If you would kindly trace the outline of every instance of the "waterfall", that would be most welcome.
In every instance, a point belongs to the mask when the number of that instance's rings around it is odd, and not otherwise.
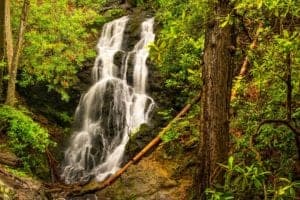
[[[138,129],[141,124],[149,122],[149,114],[152,110],[154,105],[153,99],[146,94],[147,77],[148,73],[146,62],[149,53],[147,47],[149,43],[154,41],[155,36],[153,32],[154,18],[147,19],[142,23],[140,39],[131,52],[125,52],[122,48],[125,28],[129,18],[126,16],[110,22],[104,25],[97,47],[98,53],[92,71],[92,77],[94,84],[85,95],[83,95],[76,109],[75,116],[75,130],[71,137],[69,146],[65,152],[64,163],[62,176],[67,184],[78,182],[87,181],[94,177],[100,182],[110,175],[115,173],[120,167],[126,146],[130,134]],[[123,60],[121,66],[116,65],[114,61],[116,54],[120,52],[127,56]],[[133,82],[130,86],[127,80],[130,71],[132,71]],[[133,69],[128,71],[129,63],[133,63]]]

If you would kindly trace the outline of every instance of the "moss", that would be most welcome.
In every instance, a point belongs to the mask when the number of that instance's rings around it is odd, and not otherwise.
[[[16,169],[8,167],[6,167],[6,170],[11,174],[17,177],[29,178],[32,177],[28,174],[29,173],[21,169]]]

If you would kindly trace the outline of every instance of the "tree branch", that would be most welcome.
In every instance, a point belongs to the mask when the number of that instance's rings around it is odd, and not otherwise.
[[[300,136],[300,130],[298,129],[290,123],[291,122],[287,120],[271,119],[266,119],[268,120],[263,120],[259,125],[256,131],[256,134],[258,134],[262,126],[266,124],[277,124],[284,125],[290,129],[293,133]]]
[[[293,132],[295,136],[295,140],[297,148],[298,155],[298,159],[300,159],[300,129],[297,128],[291,124],[291,121],[287,120],[282,120],[270,119],[268,120],[263,120],[259,125],[256,131],[255,135],[257,135],[259,132],[262,126],[266,124],[276,124],[283,125],[287,127]]]
[[[236,77],[236,81],[237,80],[235,84],[236,84],[240,83],[242,79],[245,75],[247,71],[248,63],[249,65],[249,58],[250,57],[246,56],[240,69],[239,75]],[[253,41],[250,45],[250,49],[252,49],[256,48],[257,44],[258,37],[260,32],[260,30],[263,26],[263,24],[264,23],[260,22],[256,31],[256,33],[254,37]],[[236,96],[236,92],[237,94],[236,88],[235,90],[233,86],[232,94],[231,95],[231,99],[234,99]]]
[[[11,20],[11,14],[10,9],[11,5],[10,4],[10,0],[4,0],[5,2],[5,18],[4,22],[5,26],[4,31],[5,29],[5,41],[6,51],[7,65],[8,70],[9,74],[11,72],[11,68],[13,60],[13,39],[12,35]]]
[[[286,76],[286,81],[285,81],[287,86],[287,90],[286,103],[287,116],[286,117],[288,121],[291,121],[292,119],[292,83],[291,66],[291,55],[290,51],[287,55],[286,61],[287,65]]]

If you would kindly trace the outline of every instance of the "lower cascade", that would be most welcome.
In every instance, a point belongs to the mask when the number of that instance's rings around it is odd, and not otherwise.
[[[110,175],[115,173],[120,167],[125,150],[130,134],[138,129],[140,125],[149,122],[149,115],[153,109],[154,105],[153,99],[146,94],[147,81],[148,71],[146,61],[149,54],[147,47],[150,43],[154,41],[155,36],[153,32],[154,18],[146,19],[141,25],[141,30],[140,39],[135,45],[132,51],[126,52],[122,48],[124,33],[129,17],[125,16],[108,23],[104,25],[101,36],[97,45],[98,54],[96,58],[92,72],[93,85],[85,95],[81,99],[79,104],[76,109],[75,118],[75,129],[65,153],[62,177],[67,184],[78,182],[87,181],[94,177],[98,181],[102,181]],[[115,55],[121,52],[124,56],[123,60],[119,66],[114,63]],[[127,77],[132,77],[132,84],[130,85]],[[133,63],[133,69],[129,70],[129,63]]]

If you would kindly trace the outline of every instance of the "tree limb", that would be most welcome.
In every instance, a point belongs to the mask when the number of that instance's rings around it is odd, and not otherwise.
[[[259,125],[256,131],[256,134],[258,134],[262,126],[266,124],[279,124],[284,125],[290,129],[293,133],[300,136],[300,130],[293,126],[290,122],[291,121],[286,120],[274,119],[266,119],[268,120],[263,120]]]
[[[249,62],[249,58],[247,55],[244,59],[243,63],[240,69],[239,75],[236,78],[236,80],[235,85],[236,85],[241,82],[242,78],[246,75],[247,69]],[[263,26],[263,24],[264,23],[260,22],[256,31],[256,33],[254,37],[253,41],[250,45],[250,49],[252,49],[256,48],[257,44],[258,37],[260,32],[260,30]],[[233,88],[231,96],[231,100],[235,98],[236,96],[237,90]]]
[[[12,35],[11,20],[11,14],[10,9],[11,5],[10,4],[10,0],[4,0],[5,2],[5,18],[4,22],[5,26],[4,31],[5,29],[5,39],[6,53],[8,72],[10,73],[13,60],[13,39]]]
[[[300,129],[299,129],[292,125],[291,121],[287,120],[269,119],[267,120],[263,120],[259,125],[256,131],[255,135],[257,135],[259,132],[262,126],[266,124],[276,124],[283,125],[287,127],[293,132],[295,136],[295,140],[297,148],[298,155],[298,159],[300,159]],[[256,154],[257,156],[257,150],[256,152],[254,151]]]
[[[287,117],[286,117],[288,121],[291,121],[292,119],[292,78],[291,59],[291,55],[290,51],[287,55],[286,62],[287,63],[286,78],[285,82],[287,87],[286,102]]]

